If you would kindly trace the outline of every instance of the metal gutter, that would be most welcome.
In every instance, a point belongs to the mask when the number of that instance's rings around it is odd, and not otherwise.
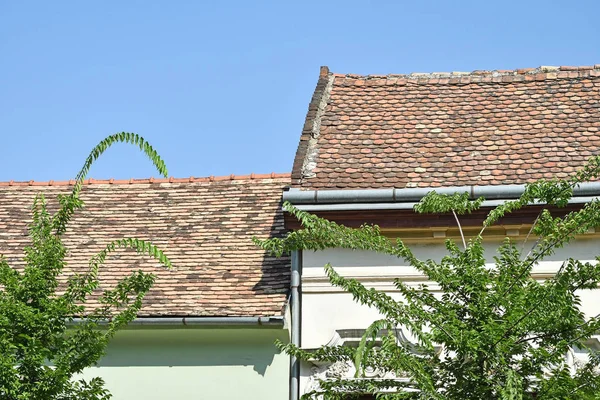
[[[392,203],[417,202],[428,193],[434,190],[440,194],[469,193],[471,198],[483,197],[488,200],[503,199],[515,199],[521,196],[525,189],[525,185],[496,185],[480,186],[474,185],[472,186],[463,186],[428,188],[357,189],[343,190],[301,190],[297,188],[293,188],[283,193],[283,200],[288,201],[295,205],[304,204],[326,204],[349,203]],[[574,197],[583,196],[600,195],[600,182],[587,182],[578,184],[573,193]]]
[[[273,316],[271,317],[163,317],[144,317],[136,318],[128,324],[128,327],[151,326],[206,326],[216,327],[223,326],[240,326],[271,327],[283,327],[284,321],[283,316]],[[84,320],[80,318],[76,318],[70,323],[77,324],[81,324]],[[108,324],[108,320],[101,323]]]
[[[525,189],[525,185],[492,185],[488,186],[466,186],[426,188],[382,189],[321,190],[314,190],[304,191],[293,188],[283,194],[283,200],[288,201],[304,211],[336,211],[359,210],[395,210],[410,209],[428,193],[434,190],[438,193],[448,195],[467,192],[473,198],[485,197],[482,207],[493,207],[501,204],[508,200],[520,198]],[[570,203],[575,204],[588,202],[600,196],[600,182],[585,182],[578,185],[574,190]]]
[[[324,211],[341,211],[394,210],[412,210],[417,203],[418,202],[408,202],[406,203],[355,203],[333,204],[303,204],[295,205],[298,209],[311,212]],[[597,196],[589,197],[573,197],[569,202],[569,204],[583,204],[599,198]],[[482,207],[495,207],[513,199],[501,199],[499,200],[486,200],[482,203]],[[543,201],[535,204],[541,205],[545,204]]]

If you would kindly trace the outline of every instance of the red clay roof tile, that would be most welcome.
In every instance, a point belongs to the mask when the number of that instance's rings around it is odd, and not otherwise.
[[[592,67],[557,67],[545,66],[534,69],[507,70],[376,76],[321,74],[309,109],[292,171],[292,185],[308,189],[335,189],[503,184],[523,183],[543,177],[565,177],[571,174],[591,156],[600,152],[600,64]]]
[[[252,243],[252,237],[265,238],[284,234],[281,200],[282,191],[290,182],[289,174],[252,175],[206,178],[123,180],[89,180],[81,195],[86,207],[76,215],[64,239],[69,251],[66,275],[87,268],[88,259],[113,239],[129,236],[152,241],[164,249],[176,268],[167,272],[151,259],[126,251],[115,253],[101,270],[101,289],[111,287],[118,279],[138,268],[157,275],[156,284],[147,296],[141,316],[281,316],[289,285],[289,260],[269,257]],[[28,243],[27,229],[32,201],[37,193],[43,193],[51,204],[56,204],[56,194],[68,192],[70,182],[11,182],[0,183],[0,251],[12,267],[23,267],[23,249]]]

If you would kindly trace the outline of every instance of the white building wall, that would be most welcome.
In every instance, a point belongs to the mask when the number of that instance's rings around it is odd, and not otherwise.
[[[329,284],[323,269],[324,264],[330,263],[341,276],[357,279],[368,287],[374,287],[387,293],[394,297],[398,297],[398,293],[392,283],[393,279],[398,277],[411,284],[425,283],[424,277],[417,271],[398,258],[365,251],[355,251],[343,249],[331,249],[317,252],[303,251],[301,347],[305,348],[315,348],[327,344],[332,338],[337,330],[346,329],[363,329],[381,316],[374,310],[356,303],[349,294]],[[568,246],[561,249],[534,268],[533,276],[543,279],[554,274],[566,258],[574,258],[583,261],[594,261],[595,256],[600,254],[600,236],[582,236]],[[435,243],[420,243],[410,246],[418,258],[439,260],[448,253],[442,242]],[[584,312],[590,316],[600,313],[600,292],[592,291],[581,291]],[[301,393],[305,392],[311,376],[319,370],[306,362],[301,369]],[[501,241],[485,242],[486,258],[491,264]],[[434,286],[429,287],[434,290]]]

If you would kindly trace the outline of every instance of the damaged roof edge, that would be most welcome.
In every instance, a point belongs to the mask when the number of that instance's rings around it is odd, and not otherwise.
[[[454,186],[431,188],[352,189],[348,190],[301,190],[297,188],[293,188],[283,193],[283,200],[288,201],[294,205],[351,204],[396,203],[418,202],[428,193],[432,191],[441,194],[451,195],[455,193],[468,193],[472,199],[483,197],[487,200],[501,200],[515,199],[521,196],[525,189],[526,185],[500,185],[474,186]],[[573,192],[574,197],[593,196],[600,195],[600,182],[585,182],[577,185]]]
[[[291,174],[292,182],[298,184],[304,179],[314,176],[313,170],[316,165],[316,160],[318,153],[317,146],[317,142],[320,135],[321,125],[321,119],[329,102],[331,91],[333,86],[334,76],[329,71],[328,67],[322,66],[320,70],[319,78],[308,109],[294,161]]]

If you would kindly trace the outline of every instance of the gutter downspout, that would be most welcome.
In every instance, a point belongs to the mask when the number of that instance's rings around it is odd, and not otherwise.
[[[291,327],[291,341],[293,345],[300,347],[301,323],[301,304],[300,300],[301,288],[302,253],[303,251],[297,250],[292,252],[291,257],[291,291],[290,295]],[[290,400],[299,400],[300,360],[292,356],[290,359]]]

